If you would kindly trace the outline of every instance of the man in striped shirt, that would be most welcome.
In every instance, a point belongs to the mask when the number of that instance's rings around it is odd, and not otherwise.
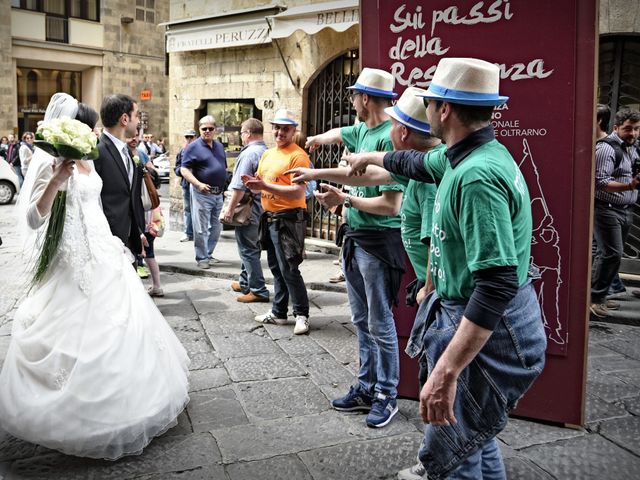
[[[640,111],[624,109],[617,112],[614,123],[614,131],[605,139],[596,144],[595,204],[594,209],[594,234],[601,253],[595,262],[591,288],[591,311],[596,317],[603,318],[610,314],[606,306],[606,296],[611,283],[619,267],[625,242],[632,223],[632,207],[638,199],[637,187],[640,183],[640,175],[633,176],[633,166],[638,160],[638,152],[634,145],[640,133]]]

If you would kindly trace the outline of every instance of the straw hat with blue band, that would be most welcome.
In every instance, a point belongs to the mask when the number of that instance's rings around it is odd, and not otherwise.
[[[271,124],[286,125],[290,125],[297,126],[298,122],[296,121],[292,112],[286,109],[280,109],[275,112],[274,117],[270,122]]]
[[[348,89],[353,90],[373,96],[388,98],[396,98],[398,94],[393,92],[394,85],[395,81],[393,76],[388,72],[379,69],[375,69],[366,67],[362,71],[359,76],[354,85],[347,87]]]
[[[419,96],[432,100],[439,100],[451,103],[474,106],[495,106],[505,104],[510,97],[499,95],[500,70],[496,65],[482,60],[471,58],[442,58],[438,65],[431,83],[427,91]]]
[[[426,111],[421,98],[418,94],[425,94],[426,90],[414,87],[409,87],[403,93],[394,106],[385,108],[385,113],[410,129],[425,133],[430,133],[431,128],[427,118]]]

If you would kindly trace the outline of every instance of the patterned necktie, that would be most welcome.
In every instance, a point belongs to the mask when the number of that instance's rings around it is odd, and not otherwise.
[[[125,158],[125,165],[130,186],[132,183],[132,168],[131,164],[132,160],[131,160],[127,147],[123,147],[122,153],[123,151]]]

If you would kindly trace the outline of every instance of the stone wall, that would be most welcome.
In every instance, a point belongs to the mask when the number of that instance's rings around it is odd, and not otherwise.
[[[272,147],[273,139],[268,123],[278,108],[288,107],[301,121],[301,129],[304,133],[306,107],[305,88],[329,61],[351,49],[359,47],[359,26],[355,26],[340,34],[330,29],[325,29],[312,36],[300,31],[287,38],[277,40],[282,52],[281,58],[275,41],[269,44],[247,47],[207,50],[170,54],[169,111],[171,153],[175,154],[179,150],[183,132],[187,128],[193,128],[197,121],[196,112],[204,99],[255,99],[256,106],[262,110],[262,118],[265,123],[265,141]],[[176,229],[182,225],[182,211],[181,190],[178,177],[171,180],[171,200],[170,227]],[[197,7],[199,1],[171,2],[172,21],[178,19],[177,15],[191,17],[196,17],[204,15]],[[248,8],[263,3],[221,0],[215,4],[219,12]],[[264,108],[265,101],[273,101],[273,108]],[[304,2],[288,2],[289,6],[308,3]],[[291,75],[290,79],[283,62],[283,57]]]
[[[140,109],[149,113],[149,126],[148,131],[158,138],[169,134],[168,109],[169,104],[167,95],[168,77],[165,73],[164,27],[156,25],[169,20],[169,0],[155,1],[156,9],[155,24],[137,21],[127,24],[121,24],[120,17],[130,17],[135,19],[135,3],[128,0],[111,0],[102,4],[102,22],[104,26],[105,44],[103,71],[103,96],[113,93],[124,93],[131,96],[139,102]],[[140,101],[141,90],[151,90],[152,98],[148,101]]]
[[[619,33],[640,33],[640,0],[600,0],[599,34]]]
[[[17,116],[16,105],[17,98],[16,91],[17,91],[15,69],[14,62],[12,56],[11,23],[5,20],[11,18],[11,4],[10,0],[0,0],[0,19],[4,19],[0,24],[0,129],[0,135],[6,135],[14,132],[14,127],[17,131],[17,125],[16,120]]]

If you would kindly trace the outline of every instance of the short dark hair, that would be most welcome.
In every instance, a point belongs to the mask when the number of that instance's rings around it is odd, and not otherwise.
[[[468,126],[480,122],[484,123],[490,121],[494,110],[494,106],[476,106],[457,104],[451,104],[458,117],[462,124]]]
[[[245,129],[252,134],[264,135],[264,128],[262,122],[259,120],[254,118],[250,118],[246,120],[246,121],[242,123],[241,128]]]
[[[134,108],[135,101],[129,96],[122,94],[116,94],[105,97],[103,100],[100,112],[100,116],[102,119],[102,124],[108,128],[113,127],[117,125],[121,116],[125,114],[131,115]]]
[[[369,99],[373,104],[380,108],[387,107],[392,105],[392,98],[377,96],[370,94],[367,93]],[[361,93],[365,93],[367,92],[358,92]]]
[[[601,104],[597,104],[596,111],[596,115],[597,123],[600,129],[605,132],[608,131],[611,115],[611,111],[608,105]]]
[[[629,108],[623,108],[616,113],[614,120],[614,125],[620,126],[624,124],[628,120],[634,123],[640,122],[640,112]]]
[[[79,102],[76,117],[76,119],[83,123],[87,125],[92,129],[94,129],[99,117],[97,112],[91,107],[85,103]]]

